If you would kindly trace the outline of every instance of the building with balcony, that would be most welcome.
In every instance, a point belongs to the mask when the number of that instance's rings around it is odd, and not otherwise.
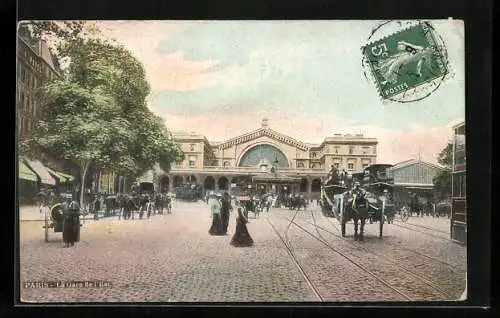
[[[16,97],[16,103],[18,132],[20,139],[34,128],[36,123],[43,111],[42,100],[40,94],[40,89],[46,81],[49,81],[59,76],[58,65],[57,61],[50,52],[46,41],[32,38],[29,31],[25,26],[21,25],[17,37],[17,74]]]
[[[157,167],[150,173],[139,179],[139,182],[153,182],[156,190],[167,191],[186,183],[196,183],[202,185],[205,190],[228,190],[241,185],[250,185],[267,191],[281,187],[293,192],[300,192],[312,197],[319,196],[321,183],[332,165],[351,173],[376,163],[377,155],[377,139],[365,137],[361,134],[328,136],[319,144],[306,143],[285,135],[270,128],[267,119],[264,119],[260,128],[236,137],[220,142],[209,141],[205,136],[194,132],[176,132],[172,133],[174,140],[179,144],[185,155],[185,160],[179,164],[173,165],[171,170],[167,174]]]

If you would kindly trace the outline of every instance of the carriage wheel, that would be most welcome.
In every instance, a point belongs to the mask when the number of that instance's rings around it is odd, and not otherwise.
[[[409,214],[408,210],[406,206],[405,206],[403,207],[402,207],[400,211],[401,217],[402,222],[407,222],[408,218],[409,218]]]
[[[346,225],[347,224],[343,222],[342,224],[341,222],[341,233],[342,237],[345,237]]]

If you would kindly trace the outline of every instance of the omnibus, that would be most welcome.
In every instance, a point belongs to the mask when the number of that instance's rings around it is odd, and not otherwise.
[[[467,218],[466,195],[466,171],[465,122],[463,122],[453,127],[454,133],[452,153],[453,157],[452,162],[452,202],[450,224],[450,231],[452,240],[466,245],[467,239]]]

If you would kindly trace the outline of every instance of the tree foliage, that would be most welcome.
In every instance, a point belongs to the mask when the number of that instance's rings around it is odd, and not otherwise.
[[[98,37],[89,36],[88,28],[85,22],[75,21],[57,23],[44,21],[31,23],[31,32],[36,36],[50,35],[58,39],[55,51],[59,59],[67,59],[69,63],[62,73],[61,77],[45,86],[43,90],[46,103],[42,119],[34,133],[25,140],[22,147],[27,151],[35,151],[72,161],[80,168],[83,188],[84,179],[90,165],[95,167],[110,168],[121,173],[135,177],[150,169],[157,163],[167,172],[170,168],[170,163],[183,160],[183,153],[171,137],[163,122],[147,109],[146,98],[150,91],[143,66],[132,54],[123,47]]]
[[[445,169],[436,175],[433,180],[434,188],[437,194],[442,198],[446,198],[451,196],[452,184],[451,172],[453,156],[452,158],[453,145],[449,141],[447,145],[438,155],[437,160],[439,164],[444,165]]]
[[[453,144],[450,142],[448,142],[447,146],[440,152],[437,159],[439,164],[451,169],[452,165],[452,161],[453,157],[452,158]]]

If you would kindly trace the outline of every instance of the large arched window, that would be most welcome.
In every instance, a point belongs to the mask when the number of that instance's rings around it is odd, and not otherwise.
[[[239,162],[239,166],[244,167],[252,167],[256,166],[263,160],[267,161],[267,163],[273,166],[277,167],[288,168],[289,166],[288,160],[283,152],[277,148],[271,145],[267,144],[260,144],[262,145],[257,145],[248,150],[242,157]]]
[[[228,190],[228,184],[229,182],[227,178],[225,177],[220,177],[218,181],[218,185],[220,190]]]
[[[210,176],[209,176],[205,178],[204,183],[204,189],[207,190],[214,190],[215,188],[215,181],[214,177]]]

